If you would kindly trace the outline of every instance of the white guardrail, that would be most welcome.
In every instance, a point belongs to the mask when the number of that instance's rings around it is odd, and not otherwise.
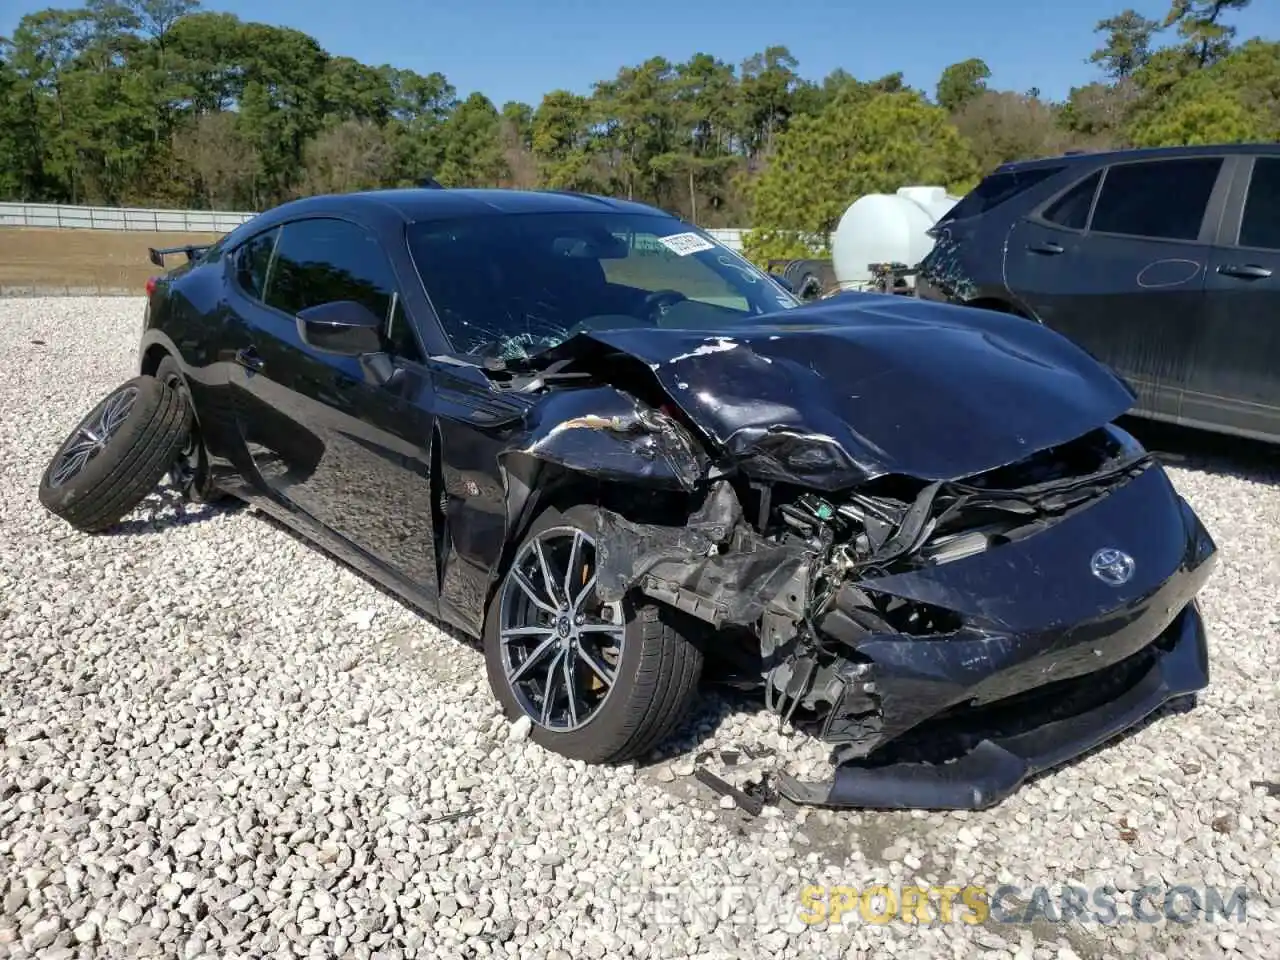
[[[158,232],[227,232],[256,215],[252,212],[237,212],[105,207],[5,202],[0,202],[0,226]],[[709,234],[732,249],[742,251],[744,229],[707,229]]]
[[[254,216],[252,212],[233,212],[129,208],[0,202],[0,226],[159,232],[227,232]]]

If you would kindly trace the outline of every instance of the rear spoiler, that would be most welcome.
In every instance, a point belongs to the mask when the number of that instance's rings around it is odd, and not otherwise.
[[[203,245],[187,245],[164,248],[148,248],[150,262],[159,267],[164,268],[164,257],[179,253],[185,253],[189,262],[209,249],[213,244],[205,244]]]

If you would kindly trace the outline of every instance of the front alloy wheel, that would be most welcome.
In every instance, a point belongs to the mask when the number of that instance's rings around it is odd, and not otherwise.
[[[584,531],[556,526],[525,542],[512,565],[501,592],[500,635],[504,675],[523,711],[542,727],[559,731],[575,730],[590,722],[613,688],[625,638],[620,604],[603,605],[595,595],[595,543]]]
[[[616,602],[603,603],[596,588],[596,541],[598,507],[581,503],[565,510],[547,509],[535,520],[516,549],[487,610],[483,637],[488,680],[509,719],[527,716],[533,721],[532,740],[562,755],[592,763],[620,762],[645,754],[666,738],[684,715],[695,694],[703,663],[702,653],[689,639],[690,621],[680,613],[635,594]]]

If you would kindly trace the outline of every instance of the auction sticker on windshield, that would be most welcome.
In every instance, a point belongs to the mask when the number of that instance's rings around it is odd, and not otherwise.
[[[661,243],[678,256],[683,256],[714,249],[714,244],[693,232],[687,232],[659,238]]]

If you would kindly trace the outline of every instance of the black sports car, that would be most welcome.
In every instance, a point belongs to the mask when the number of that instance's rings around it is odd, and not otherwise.
[[[832,744],[839,771],[832,783],[780,782],[781,793],[799,802],[882,807],[984,807],[1009,794],[1028,774],[1083,752],[1208,680],[1207,651],[1195,597],[1213,568],[1215,544],[1157,463],[1112,422],[1135,401],[1127,385],[1057,333],[1008,315],[888,295],[844,294],[803,307],[782,285],[698,229],[646,205],[560,193],[423,189],[308,198],[259,215],[151,284],[136,377],[102,400],[54,456],[39,493],[47,507],[85,531],[108,527],[168,473],[195,500],[228,494],[257,504],[424,610],[483,640],[490,684],[510,717],[530,716],[536,742],[569,756],[602,763],[641,756],[670,733],[707,678],[755,685],[782,718]]]

